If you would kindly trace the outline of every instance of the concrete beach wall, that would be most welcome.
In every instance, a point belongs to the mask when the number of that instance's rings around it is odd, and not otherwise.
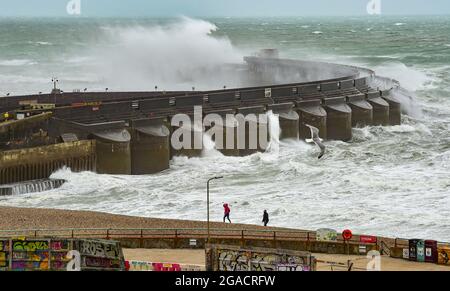
[[[208,245],[205,250],[206,254],[206,261],[205,263],[207,271],[284,271],[288,268],[293,271],[315,271],[317,267],[316,259],[308,252],[304,252],[281,249],[259,248],[242,248],[226,245]]]

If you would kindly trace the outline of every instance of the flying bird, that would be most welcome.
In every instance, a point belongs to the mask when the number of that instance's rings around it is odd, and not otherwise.
[[[306,139],[306,142],[309,143],[314,143],[319,147],[321,151],[319,157],[318,155],[318,159],[320,159],[324,156],[326,147],[325,146],[322,142],[323,141],[319,136],[319,129],[313,126],[306,124],[305,125],[310,129],[311,133],[311,139]]]

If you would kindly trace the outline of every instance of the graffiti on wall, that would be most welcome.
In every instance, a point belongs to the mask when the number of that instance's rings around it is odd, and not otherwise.
[[[140,261],[128,261],[127,263],[129,267],[128,271],[167,271],[171,272],[176,271],[201,271],[202,269],[200,266],[194,265],[170,264],[172,263],[156,263]]]
[[[440,247],[442,248],[438,248],[438,264],[445,265],[450,265],[450,248],[444,247]]]
[[[310,266],[305,265],[291,264],[278,264],[277,267],[276,271],[311,271],[311,270]]]
[[[84,269],[124,269],[124,261],[120,246],[118,242],[106,241],[84,240],[65,239],[61,240],[47,239],[39,239],[41,240],[21,238],[19,239],[0,241],[0,269],[7,270],[42,270],[65,271],[72,258],[68,254],[73,251],[79,253],[77,249],[80,249],[84,254],[82,257]]]
[[[304,255],[296,254],[280,254],[274,251],[262,251],[240,250],[220,248],[216,250],[217,261],[213,264],[217,264],[219,271],[309,271],[313,270],[311,265],[314,261],[310,255],[305,253]]]
[[[219,271],[250,271],[250,267],[249,263],[250,259],[250,253],[237,251],[227,250],[217,250],[218,257]]]
[[[85,269],[125,269],[123,255],[119,243],[113,241],[103,240],[80,240],[76,243],[74,248],[80,252],[82,259],[81,266]]]
[[[111,269],[120,268],[121,266],[121,261],[118,259],[103,258],[97,257],[85,257],[82,263],[82,265],[86,267],[99,268]]]
[[[49,248],[49,241],[29,241],[21,240],[19,241],[13,241],[13,251],[26,251],[30,252],[48,250]]]
[[[0,269],[2,269],[8,267],[8,255],[9,245],[9,241],[4,241],[0,240]]]
[[[285,265],[286,272],[288,270],[287,266],[291,266],[296,266],[295,269],[303,270],[302,266],[306,266],[309,265],[308,259],[307,257],[291,256],[287,256],[289,255],[283,256],[270,254],[252,253],[252,271],[277,271],[281,266]]]
[[[97,257],[116,258],[120,256],[120,251],[118,246],[114,243],[103,242],[90,240],[83,240],[81,241],[80,242],[80,246],[78,250],[82,255]]]
[[[337,231],[333,229],[321,228],[323,229],[318,229],[316,232],[316,239],[317,241],[326,242],[336,242],[337,240],[338,234],[337,236]]]

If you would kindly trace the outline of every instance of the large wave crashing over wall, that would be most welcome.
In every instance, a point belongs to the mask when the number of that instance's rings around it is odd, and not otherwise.
[[[406,66],[406,65],[400,62],[393,62],[389,63],[385,63],[374,68],[377,76],[372,82],[371,86],[374,88],[379,88],[383,90],[394,87],[398,88],[391,91],[391,95],[402,104],[402,112],[414,118],[423,118],[423,113],[422,108],[416,94],[419,91],[433,88],[435,80],[431,75],[414,68]]]
[[[227,70],[230,63],[243,63],[243,55],[234,47],[229,39],[224,37],[216,37],[212,35],[218,28],[210,22],[183,17],[174,22],[162,26],[158,25],[150,27],[137,26],[123,27],[105,27],[106,47],[96,53],[99,64],[99,75],[103,76],[106,82],[119,89],[152,89],[156,86],[162,90],[189,90],[193,87],[200,89],[220,88],[224,86],[240,85],[240,79],[237,74]]]

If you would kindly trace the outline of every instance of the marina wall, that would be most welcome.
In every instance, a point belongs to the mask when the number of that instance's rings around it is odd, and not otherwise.
[[[9,184],[18,182],[48,178],[51,174],[65,166],[70,168],[74,171],[96,171],[96,145],[95,141],[77,141],[75,142],[55,144],[48,146],[0,152],[0,184]]]
[[[157,173],[168,168],[170,159],[176,156],[201,157],[202,150],[194,146],[202,143],[202,139],[209,128],[181,125],[171,125],[171,119],[181,113],[192,117],[195,107],[202,107],[204,117],[208,114],[235,116],[236,122],[221,122],[225,149],[219,149],[223,154],[233,156],[246,156],[265,149],[261,142],[270,141],[267,121],[257,117],[270,111],[278,115],[282,139],[307,139],[312,136],[307,124],[318,127],[321,139],[351,141],[353,127],[397,125],[401,123],[401,105],[390,92],[395,88],[380,88],[377,83],[374,88],[374,72],[360,68],[326,63],[251,57],[246,59],[249,71],[260,79],[256,84],[267,83],[267,86],[226,89],[201,92],[92,92],[58,93],[24,96],[15,96],[0,98],[0,112],[21,107],[24,103],[53,105],[42,109],[34,109],[29,112],[32,116],[21,120],[0,122],[0,150],[3,143],[4,152],[0,151],[0,184],[47,178],[55,171],[64,166],[70,167],[74,172],[87,170],[105,174],[141,175]],[[185,132],[180,141],[188,143],[192,149],[175,148],[171,141],[175,132],[180,133],[180,129]],[[244,141],[239,139],[241,124],[245,124]],[[284,76],[282,72],[297,72],[290,77]],[[16,144],[19,150],[9,150],[10,144]],[[27,132],[27,128],[33,128],[33,132]],[[33,146],[30,140],[39,144]],[[256,148],[253,139],[257,140]]]

